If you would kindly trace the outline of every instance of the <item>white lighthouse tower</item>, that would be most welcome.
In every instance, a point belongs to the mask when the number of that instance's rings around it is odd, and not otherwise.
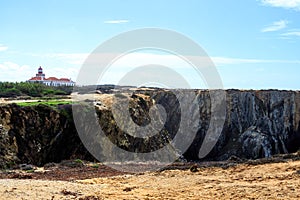
[[[44,75],[43,70],[41,66],[38,68],[38,74],[36,74],[36,77],[41,77],[42,82],[45,78],[45,73]]]

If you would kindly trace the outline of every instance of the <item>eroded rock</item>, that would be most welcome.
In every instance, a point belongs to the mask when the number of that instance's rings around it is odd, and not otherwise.
[[[281,91],[275,90],[251,91],[227,90],[226,95],[226,119],[223,127],[217,127],[222,131],[217,143],[209,154],[203,160],[226,160],[233,156],[243,159],[244,158],[256,159],[282,153],[296,152],[300,146],[300,95],[298,91]],[[6,105],[0,107],[0,163],[2,168],[18,163],[27,163],[39,166],[51,162],[59,162],[65,159],[81,159],[94,160],[93,156],[86,150],[77,133],[73,120],[71,105],[60,106],[56,109],[41,105],[28,107],[20,107],[16,105]],[[170,91],[153,90],[144,95],[143,91],[123,95],[123,99],[129,98],[130,102],[128,108],[131,117],[136,124],[143,126],[151,123],[150,108],[155,103],[161,103],[166,109],[166,120],[164,126],[160,133],[145,139],[135,138],[124,132],[118,125],[111,110],[113,105],[105,104],[105,99],[101,98],[101,106],[96,105],[97,114],[101,128],[113,143],[126,151],[147,153],[159,149],[172,140],[179,129],[180,120],[184,117],[188,118],[188,127],[198,132],[187,151],[183,152],[183,160],[192,160],[199,161],[198,154],[204,138],[210,125],[211,115],[211,101],[209,91],[205,90],[195,90],[195,99],[188,99],[187,105],[191,102],[197,102],[195,107],[189,107],[189,115],[183,116],[178,101]],[[82,125],[88,131],[98,131],[89,129],[93,126],[86,126]],[[97,145],[97,140],[90,140],[91,144]],[[86,117],[85,113],[81,112],[82,118]],[[157,124],[164,119],[158,118]],[[101,146],[97,151],[101,152]],[[200,117],[195,119],[195,115]]]

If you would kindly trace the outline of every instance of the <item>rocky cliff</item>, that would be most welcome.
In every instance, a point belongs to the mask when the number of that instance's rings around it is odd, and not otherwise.
[[[58,109],[54,109],[50,107],[42,105],[23,107],[13,104],[0,107],[0,167],[10,167],[18,163],[28,163],[38,165],[40,166],[48,162],[58,162],[76,155],[79,158],[92,158],[81,143],[73,123],[69,117],[71,114],[71,106],[62,106]]]
[[[211,100],[209,91],[203,90],[196,90],[194,99],[188,101],[197,102],[198,107],[189,109],[190,116],[196,116],[195,112],[199,112],[199,119],[195,120],[191,117],[188,126],[196,131],[196,136],[191,139],[192,143],[186,151],[182,152],[185,159],[197,161],[206,160],[226,160],[232,155],[242,158],[249,158],[254,159],[264,157],[269,157],[275,154],[293,152],[298,150],[300,146],[300,94],[296,91],[279,91],[275,90],[255,91],[248,91],[230,90],[226,91],[226,116],[224,126],[220,127],[222,131],[217,143],[212,150],[205,158],[199,159],[198,154],[210,124],[211,116]],[[21,107],[13,104],[0,106],[0,167],[9,167],[15,163],[29,163],[37,165],[42,165],[48,162],[58,162],[64,159],[77,158],[90,160],[94,159],[83,145],[77,133],[73,120],[71,105],[60,105],[56,109],[41,105],[26,107]],[[163,147],[174,138],[179,128],[179,122],[183,116],[178,107],[180,105],[172,93],[161,90],[153,90],[149,91],[137,91],[133,94],[121,94],[122,98],[129,100],[129,112],[133,121],[141,127],[152,122],[150,111],[154,103],[162,105],[166,110],[165,123],[159,133],[146,139],[133,137],[124,131],[124,124],[117,123],[108,97],[102,97],[95,104],[98,121],[104,132],[114,144],[127,151],[144,153],[153,151]],[[83,111],[80,116],[86,117]],[[97,151],[103,151],[100,147]],[[85,127],[89,129],[90,125]]]
[[[300,110],[300,96],[299,92],[293,91],[279,91],[275,90],[255,91],[250,91],[228,90],[226,93],[226,119],[222,133],[215,147],[207,158],[223,160],[229,158],[232,154],[242,158],[249,158],[253,159],[265,157],[269,157],[275,154],[285,153],[297,151],[300,146],[300,133],[299,124],[300,120],[299,116]],[[205,133],[205,128],[200,127],[197,135],[193,143],[189,149],[184,155],[189,158],[198,159],[194,156],[194,151],[198,151],[201,139]]]

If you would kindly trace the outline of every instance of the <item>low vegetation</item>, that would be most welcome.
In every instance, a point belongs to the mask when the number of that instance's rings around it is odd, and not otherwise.
[[[55,106],[63,104],[72,104],[72,103],[71,99],[70,101],[66,100],[49,100],[45,101],[41,101],[27,102],[20,102],[16,103],[17,105],[22,106],[31,106],[40,105],[40,104],[52,107]]]
[[[56,87],[48,86],[41,84],[37,83],[19,82],[14,83],[12,82],[0,82],[0,97],[5,98],[11,97],[13,98],[21,96],[38,97],[42,97],[62,95],[69,95],[73,91],[73,87],[69,86],[62,86]]]

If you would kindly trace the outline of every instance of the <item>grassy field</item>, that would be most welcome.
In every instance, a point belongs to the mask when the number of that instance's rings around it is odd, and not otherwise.
[[[46,101],[42,101],[26,102],[17,102],[16,104],[20,106],[28,106],[41,105],[39,104],[50,106],[56,106],[60,104],[72,104],[72,101],[70,100],[44,100]]]

